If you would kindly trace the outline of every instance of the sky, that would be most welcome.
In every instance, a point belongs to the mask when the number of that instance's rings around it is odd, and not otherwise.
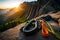
[[[9,8],[18,7],[19,4],[25,1],[29,1],[27,2],[34,1],[38,1],[36,0],[0,0],[0,8]]]

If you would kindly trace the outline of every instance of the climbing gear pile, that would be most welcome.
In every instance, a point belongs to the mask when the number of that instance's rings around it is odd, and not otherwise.
[[[60,40],[60,34],[56,33],[53,29],[52,26],[46,21],[43,18],[41,21],[40,20],[32,20],[26,23],[26,25],[24,25],[25,26],[20,29],[25,35],[29,35],[30,36],[37,33],[38,31],[41,31],[42,34],[42,37],[46,37],[46,38],[49,37],[49,33],[51,33],[55,37]],[[47,24],[45,25],[45,24]],[[47,25],[47,26],[46,26]]]

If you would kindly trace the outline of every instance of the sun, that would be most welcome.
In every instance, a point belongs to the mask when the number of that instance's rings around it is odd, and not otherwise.
[[[18,7],[20,3],[15,3],[11,2],[13,3],[9,3],[8,2],[7,7],[10,8]]]
[[[17,7],[20,5],[16,3],[11,3],[7,5],[8,8],[12,8]]]

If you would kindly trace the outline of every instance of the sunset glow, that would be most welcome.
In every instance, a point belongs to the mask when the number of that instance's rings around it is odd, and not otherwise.
[[[0,8],[4,8],[2,9],[7,8],[12,8],[17,7],[22,3],[25,1],[30,1],[28,2],[33,1],[37,1],[35,0],[0,0]]]
[[[1,4],[0,8],[11,8],[18,7],[20,4],[20,2],[15,2],[11,1],[13,2],[8,2],[4,4]]]
[[[20,6],[19,5],[19,3],[9,3],[6,5],[8,8],[12,8]]]

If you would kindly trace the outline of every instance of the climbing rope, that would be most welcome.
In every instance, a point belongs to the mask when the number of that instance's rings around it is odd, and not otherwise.
[[[50,28],[47,28],[50,33],[54,35],[54,37],[55,37],[59,40],[60,40],[60,34],[57,33],[53,30],[51,25],[46,21],[45,22],[48,26]]]

